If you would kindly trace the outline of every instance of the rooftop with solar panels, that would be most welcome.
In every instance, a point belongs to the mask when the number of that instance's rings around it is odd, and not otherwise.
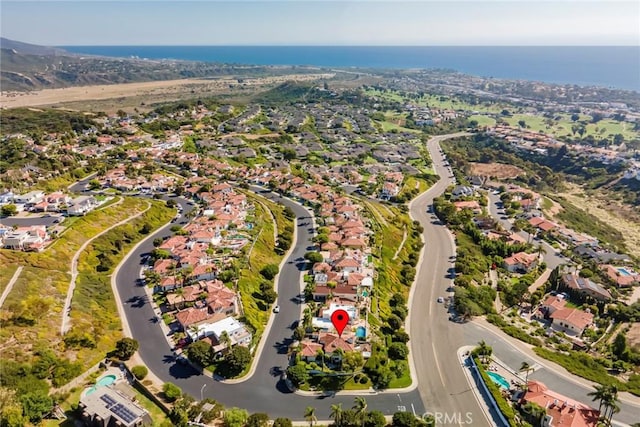
[[[82,397],[80,404],[83,411],[82,415],[83,419],[87,425],[102,427],[123,426],[129,427],[138,426],[151,425],[152,422],[148,412],[142,407],[133,401],[124,393],[111,387],[100,387],[93,392]]]

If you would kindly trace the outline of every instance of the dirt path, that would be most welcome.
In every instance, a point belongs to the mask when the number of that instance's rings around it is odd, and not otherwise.
[[[405,243],[407,236],[407,231],[406,226],[403,230],[403,237],[401,242],[392,259],[395,260],[396,260]]]
[[[1,308],[3,304],[13,287],[13,286],[17,280],[23,269],[23,266],[19,266],[17,270],[14,273],[11,279],[4,290],[1,296],[0,297],[0,306]]]
[[[130,221],[140,216],[146,212],[151,208],[151,203],[147,202],[148,204],[146,209],[107,228],[90,239],[83,244],[74,255],[71,264],[71,279],[62,313],[62,317],[60,333],[63,335],[68,331],[71,318],[70,317],[70,313],[71,303],[76,284],[76,280],[78,275],[78,261],[79,257],[86,247],[93,241],[99,237],[113,229]]]

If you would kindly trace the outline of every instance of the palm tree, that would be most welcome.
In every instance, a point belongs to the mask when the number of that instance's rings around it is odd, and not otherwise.
[[[491,356],[492,352],[492,347],[486,344],[487,343],[483,340],[478,343],[478,352],[477,352],[481,357],[482,355],[482,362],[486,364],[486,358]]]
[[[330,416],[334,419],[334,424],[338,427],[340,427],[342,419],[343,410],[342,405],[341,403],[337,404],[332,404],[331,407],[331,412]]]
[[[530,371],[533,371],[533,368],[526,362],[522,362],[520,369],[520,371],[525,371],[525,393],[528,389],[528,375]]]
[[[304,418],[310,423],[310,427],[313,427],[315,421],[316,422],[317,422],[317,418],[315,414],[315,408],[310,406],[309,406],[305,408]]]
[[[219,343],[224,345],[224,351],[227,352],[230,348],[232,343],[227,331],[226,330],[221,333]]]
[[[609,387],[606,385],[598,385],[594,386],[595,390],[587,394],[588,396],[592,397],[592,401],[599,401],[599,406],[598,410],[602,415],[602,408],[605,404],[608,399],[609,391]]]
[[[354,398],[354,405],[352,409],[354,409],[358,418],[360,418],[363,427],[366,420],[366,417],[367,403],[365,398],[358,396]]]
[[[614,413],[620,412],[620,408],[618,404],[618,388],[614,385],[610,385],[608,388],[608,392],[606,398],[604,402],[605,410],[604,418],[606,418],[606,424],[611,426],[611,421]]]

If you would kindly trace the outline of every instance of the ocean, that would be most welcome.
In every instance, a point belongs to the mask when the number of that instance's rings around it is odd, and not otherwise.
[[[369,47],[361,46],[62,46],[67,50],[75,53],[119,57],[135,57],[153,59],[169,59],[256,65],[306,65],[324,67],[347,67],[392,69],[427,68],[449,69],[476,76],[537,81],[585,86],[592,85],[613,88],[640,91],[640,46],[592,47],[424,47],[402,46]]]

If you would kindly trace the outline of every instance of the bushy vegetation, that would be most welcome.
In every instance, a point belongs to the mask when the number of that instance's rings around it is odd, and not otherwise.
[[[628,391],[636,395],[640,396],[640,375],[636,374],[632,374],[627,382],[623,382],[608,373],[604,360],[597,359],[583,352],[571,351],[564,353],[554,352],[545,348],[535,347],[534,350],[537,355],[557,363],[566,369],[571,373],[603,385],[616,385],[620,391]]]
[[[81,113],[55,109],[45,109],[16,108],[4,110],[0,116],[0,128],[3,134],[22,133],[37,136],[47,133],[63,133],[80,132],[95,125],[91,117]]]

